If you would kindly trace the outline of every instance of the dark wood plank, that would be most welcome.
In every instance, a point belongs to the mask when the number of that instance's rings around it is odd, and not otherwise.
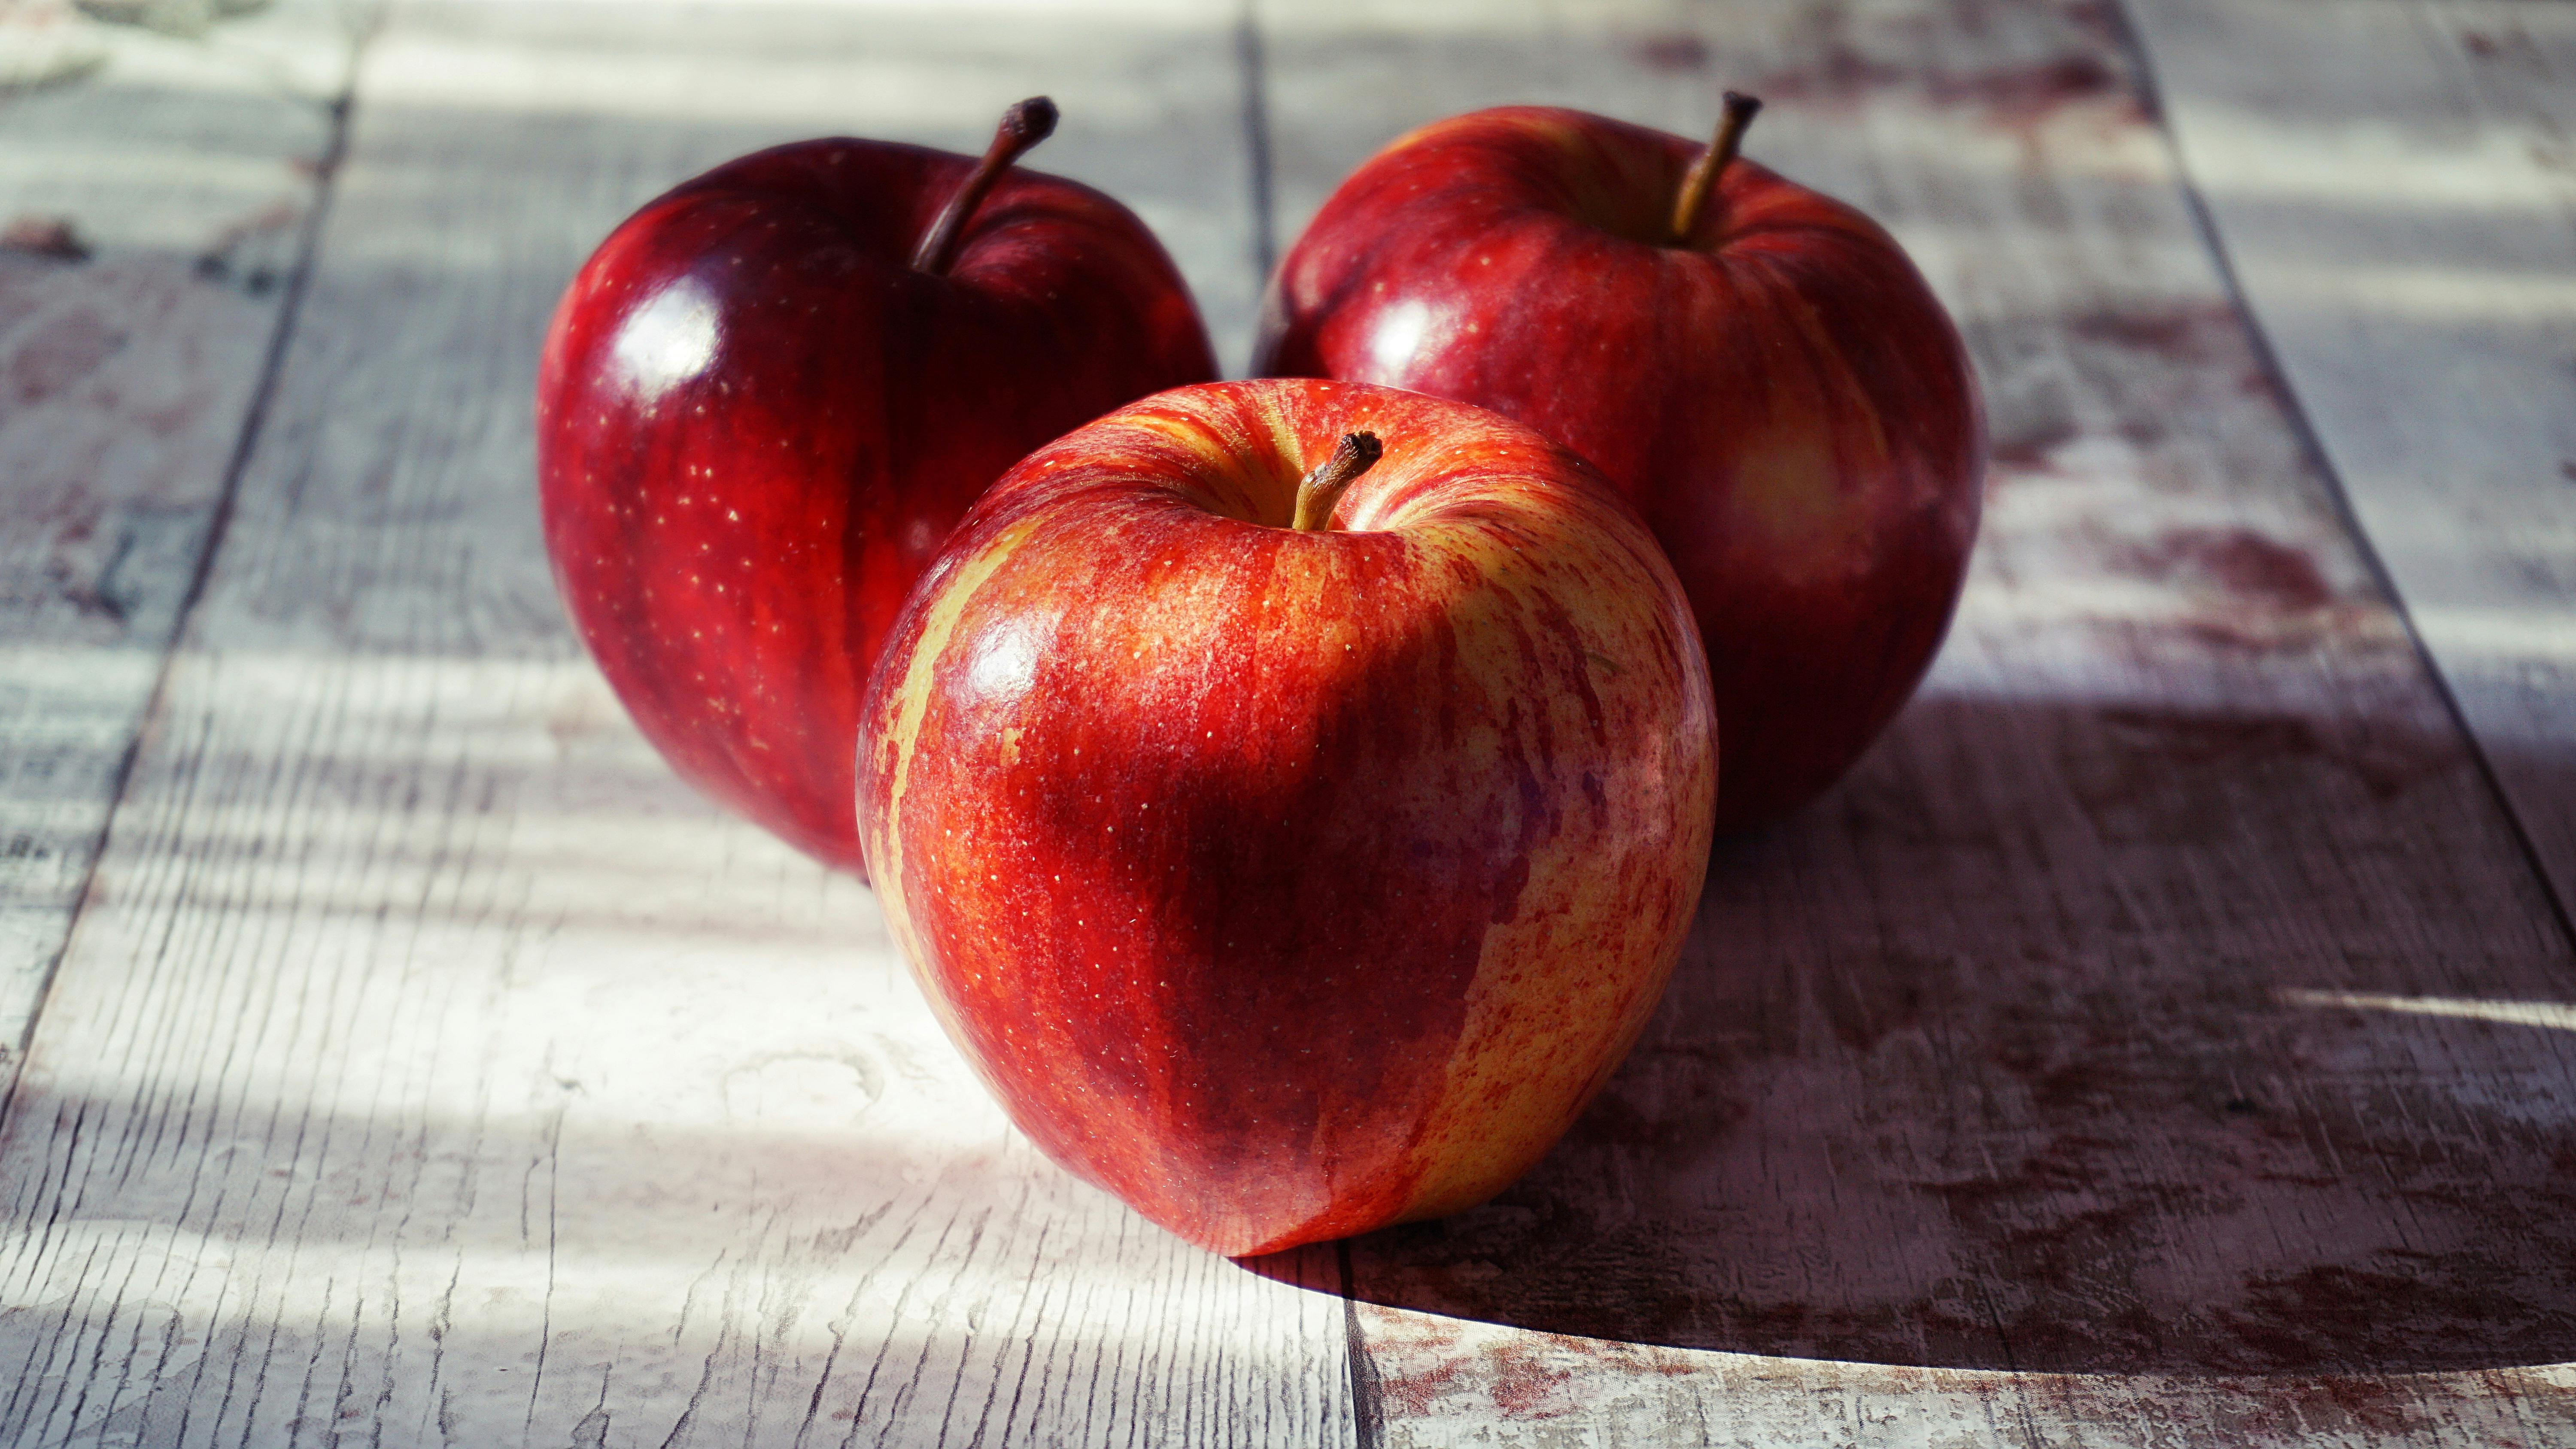
[[[1001,14],[962,24],[935,9],[516,5],[400,7],[367,48],[347,161],[277,399],[0,1139],[0,1442],[900,1445],[1330,1444],[1354,1439],[1346,1307],[1310,1263],[1280,1284],[1186,1247],[1036,1157],[953,1053],[892,949],[868,893],[715,811],[674,780],[630,727],[562,622],[535,527],[528,407],[539,334],[559,290],[596,239],[652,193],[730,154],[792,136],[847,129],[972,148],[1007,101],[1051,89],[1067,117],[1044,162],[1132,197],[1241,336],[1253,286],[1231,17]]]
[[[1556,1154],[1486,1209],[1364,1240],[1353,1251],[1388,1443],[2035,1442],[2489,1442],[2576,1432],[2563,1364],[2576,1355],[2576,961],[2507,818],[2303,444],[2195,226],[2113,11],[2078,0],[1904,0],[1869,6],[1276,6],[1266,10],[1283,216],[1298,222],[1351,164],[1407,125],[1486,103],[1547,100],[1699,133],[1725,85],[1769,100],[1749,153],[1887,220],[1961,318],[1987,388],[1997,461],[1973,582],[1927,690],[1850,780],[1792,824],[1721,849],[1692,949],[1637,1055]]]

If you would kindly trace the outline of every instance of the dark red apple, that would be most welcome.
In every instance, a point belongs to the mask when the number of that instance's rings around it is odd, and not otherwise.
[[[1188,1239],[1229,1255],[1262,1252],[1461,1209],[1496,1192],[1547,1150],[1615,1067],[1656,1002],[1691,920],[1704,876],[1716,779],[1715,734],[1701,651],[1679,583],[1636,516],[1589,466],[1524,426],[1458,403],[1368,386],[1275,380],[1179,388],[1097,421],[1029,457],[975,506],[910,601],[867,688],[860,773],[862,839],[885,916],[952,1036],[1029,1136],[1052,1157]]]
[[[711,795],[828,862],[858,870],[851,758],[859,689],[888,627],[921,569],[978,494],[1031,449],[1104,412],[1154,391],[1215,376],[1204,325],[1170,259],[1135,215],[1095,190],[1009,165],[1053,127],[1054,107],[1041,99],[1012,108],[984,161],[915,146],[847,138],[801,142],[734,160],[651,202],[608,237],[566,290],[544,344],[537,397],[538,458],[546,538],[562,595],[587,646],[640,727],[677,771]]]
[[[1860,212],[1733,155],[1756,103],[1730,94],[1727,123],[1714,146],[1570,110],[1513,106],[1440,121],[1397,140],[1346,178],[1287,255],[1271,285],[1255,371],[1386,383],[1473,402],[1528,423],[1589,459],[1624,489],[1666,550],[1690,597],[1705,644],[1726,747],[1720,830],[1776,819],[1822,791],[1854,761],[1912,693],[1942,640],[1964,579],[1981,503],[1985,428],[1970,366],[1955,327],[1897,243]]]

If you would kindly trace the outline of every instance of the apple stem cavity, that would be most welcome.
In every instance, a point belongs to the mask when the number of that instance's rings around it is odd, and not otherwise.
[[[1686,175],[1677,198],[1671,220],[1671,238],[1674,244],[1687,243],[1722,172],[1738,153],[1744,135],[1763,103],[1757,98],[1730,90],[1725,92],[1723,114],[1711,144],[1695,161]]]
[[[944,277],[953,263],[965,223],[1002,175],[1016,159],[1052,134],[1060,115],[1050,98],[1040,95],[1019,102],[1005,110],[990,145],[975,169],[954,193],[923,235],[910,264],[915,271]]]
[[[1382,443],[1372,432],[1360,431],[1343,435],[1330,457],[1306,474],[1298,486],[1292,527],[1299,531],[1327,531],[1332,513],[1346,489],[1375,465],[1382,455]]]

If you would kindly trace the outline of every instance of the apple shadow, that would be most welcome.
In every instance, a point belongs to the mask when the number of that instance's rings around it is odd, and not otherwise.
[[[2457,1370],[2576,1360],[2576,1005],[2567,946],[2473,762],[2452,737],[2296,714],[2234,715],[1951,696],[1922,698],[1849,780],[1783,827],[1720,843],[1694,930],[1663,1005],[1627,1064],[1545,1161],[1484,1207],[1351,1240],[1351,1292],[1362,1301],[1571,1335],[1756,1354],[1977,1369],[2208,1374]]]

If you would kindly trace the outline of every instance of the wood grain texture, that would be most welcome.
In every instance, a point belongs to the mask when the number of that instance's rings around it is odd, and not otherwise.
[[[1355,1438],[1345,1305],[1304,1258],[1279,1283],[1190,1249],[1036,1158],[953,1054],[887,943],[869,895],[697,800],[645,748],[568,635],[537,539],[528,414],[538,336],[557,293],[591,245],[637,203],[711,162],[766,141],[840,128],[971,146],[1004,102],[1051,88],[1068,117],[1046,160],[1133,197],[1213,296],[1251,297],[1230,31],[1183,16],[987,13],[971,25],[903,8],[653,10],[515,5],[398,8],[366,49],[347,160],[275,402],[33,1046],[0,1151],[0,1444],[1327,1445]]]
[[[1997,441],[1985,536],[1952,640],[1924,693],[1849,781],[1788,826],[1722,849],[1689,955],[1635,1058],[1552,1158],[1489,1207],[1353,1247],[1387,1443],[1988,1442],[2534,1442],[2575,1432],[2576,1315],[2576,961],[2506,817],[2303,444],[2189,212],[2113,13],[2081,0],[1895,0],[1875,5],[1274,7],[1266,12],[1282,216],[1299,222],[1352,163],[1408,125],[1485,103],[1553,101],[1699,133],[1726,85],[1769,101],[1747,153],[1887,220],[1961,319],[1985,383]]]
[[[352,158],[238,511],[170,677],[0,1142],[0,1444],[910,1444],[2549,1443],[2576,1435],[2575,965],[2543,893],[2196,234],[2113,13],[2081,0],[1558,6],[1414,3],[1270,8],[1255,31],[1186,4],[1115,11],[418,6],[393,11],[363,73]],[[1001,102],[1051,89],[1069,116],[1042,162],[1128,198],[1173,246],[1236,365],[1249,335],[1253,196],[1296,225],[1358,156],[1412,122],[1491,101],[1550,99],[1699,131],[1721,83],[1769,98],[1753,154],[1887,218],[1967,325],[1995,414],[1998,467],[1976,579],[1933,684],[1853,780],[1790,826],[1725,849],[1676,988],[1633,1064],[1554,1158],[1488,1209],[1358,1243],[1354,1311],[1329,1252],[1239,1268],[1182,1247],[1033,1157],[957,1063],[891,955],[869,899],[678,787],[635,736],[561,625],[534,533],[525,411],[537,329],[588,244],[662,185],[753,144],[831,129],[973,146]],[[119,565],[10,532],[5,577],[84,649],[128,649],[66,591],[86,587],[168,634],[180,547]],[[105,400],[39,417],[0,391],[1,461],[140,437]],[[106,664],[12,655],[9,688],[102,689]],[[1273,174],[1250,166],[1236,65],[1260,59]],[[177,308],[99,314],[136,338],[230,334]],[[33,694],[1,750],[86,716]],[[2501,20],[2457,32],[2468,55],[2523,54]],[[0,369],[34,320],[1,295]],[[2462,690],[2501,775],[2524,792],[2490,723]],[[147,480],[111,498],[209,497]]]
[[[2562,915],[2576,905],[2576,370],[2576,12],[2493,0],[2344,0],[2328,5],[2136,0],[2129,7],[2154,63],[2173,131],[2250,304],[2409,613],[2553,880]]]
[[[21,85],[0,84],[0,230],[21,244],[0,247],[0,483],[8,506],[0,534],[0,1079],[11,1073],[45,982],[61,951],[221,497],[268,358],[333,129],[330,105],[344,86],[350,38],[335,0],[304,0],[188,40],[93,24],[40,5],[0,11],[0,76],[20,74]]]
[[[1786,1359],[1545,1334],[1474,1321],[1362,1304],[1357,1313],[1375,1359],[1431,1369],[1387,1381],[1384,1396],[1388,1446],[1818,1444],[1914,1449],[1987,1444],[2124,1449],[2187,1445],[2312,1445],[2346,1449],[2395,1444],[2546,1445],[2566,1442],[2567,1397],[2576,1391],[2576,1368],[2559,1367],[2370,1378],[2261,1375],[2032,1373]]]

